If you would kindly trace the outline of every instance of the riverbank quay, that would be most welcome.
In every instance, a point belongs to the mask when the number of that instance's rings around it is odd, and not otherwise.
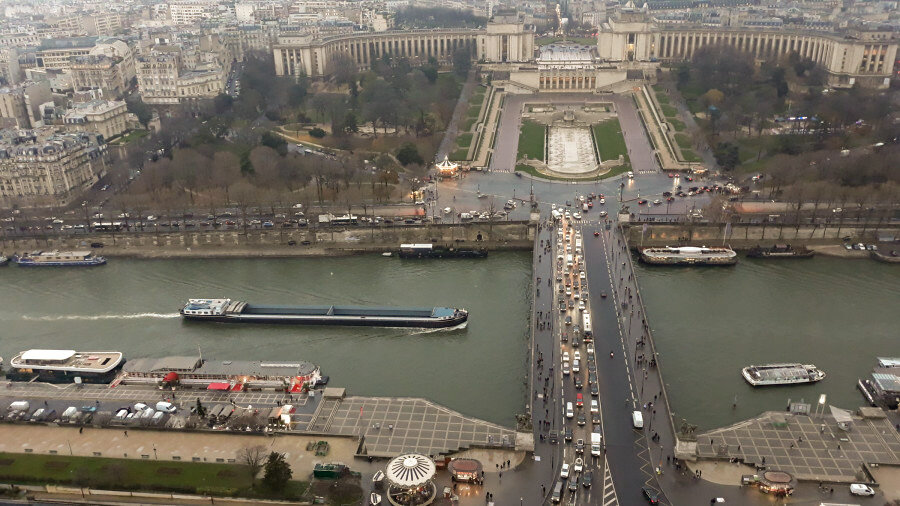
[[[17,421],[0,425],[5,436],[0,443],[0,452],[29,454],[229,464],[240,464],[240,449],[261,445],[267,451],[283,452],[297,479],[309,479],[315,465],[339,462],[362,474],[361,486],[365,495],[372,489],[371,477],[385,466],[386,460],[406,452],[422,453],[439,461],[460,456],[478,458],[485,466],[485,485],[466,487],[467,496],[484,498],[484,491],[522,490],[526,483],[533,483],[544,470],[530,462],[534,444],[530,433],[523,433],[459,413],[420,398],[345,396],[343,389],[329,388],[314,391],[314,396],[273,391],[227,393],[184,389],[162,394],[153,387],[122,385],[112,388],[101,385],[54,385],[14,382],[7,387],[1,402],[28,399],[35,408],[62,413],[68,405],[89,407],[91,416],[74,423],[62,419],[37,423]],[[157,427],[146,421],[127,421],[113,416],[118,410],[127,409],[136,401],[147,402],[163,394],[181,408]],[[194,412],[197,398],[210,413],[226,405],[231,414],[213,421]],[[286,425],[271,415],[273,409],[291,405],[290,424]],[[437,481],[453,487],[447,472],[440,472]],[[519,477],[502,480],[503,472]],[[504,488],[518,481],[522,487]]]
[[[167,258],[227,258],[328,256],[391,252],[396,253],[403,243],[430,243],[455,247],[474,247],[497,251],[504,250],[532,250],[537,225],[527,221],[504,222],[472,222],[461,224],[438,224],[383,226],[374,227],[358,226],[303,229],[281,229],[243,230],[233,229],[168,232],[131,232],[47,235],[30,237],[0,236],[0,252],[14,252],[45,250],[76,250],[89,248],[106,257]]]
[[[725,244],[737,250],[747,250],[760,245],[770,245],[774,243],[789,243],[795,247],[804,246],[814,249],[824,246],[839,246],[844,241],[855,243],[861,242],[866,244],[877,243],[879,233],[886,230],[900,231],[900,224],[876,227],[856,226],[800,226],[773,224],[678,224],[651,222],[647,223],[629,222],[621,226],[630,246],[634,248],[654,246],[715,246]],[[867,257],[869,252],[861,251],[861,257]],[[822,252],[826,254],[830,250],[823,248]]]

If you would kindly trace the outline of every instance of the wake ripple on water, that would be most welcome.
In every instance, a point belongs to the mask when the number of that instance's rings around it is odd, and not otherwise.
[[[67,320],[76,321],[119,320],[153,318],[168,319],[181,317],[179,313],[133,313],[131,314],[118,314],[96,315],[51,315],[39,316],[23,315],[22,319],[28,321],[63,321]]]

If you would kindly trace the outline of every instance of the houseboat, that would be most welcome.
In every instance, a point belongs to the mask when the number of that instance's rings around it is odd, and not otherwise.
[[[232,391],[240,391],[251,388],[275,389],[280,391],[299,392],[305,387],[314,387],[321,378],[320,370],[317,365],[305,361],[289,362],[254,361],[234,360],[209,360],[199,356],[170,356],[159,358],[142,358],[131,360],[125,365],[121,382],[129,384],[149,384],[167,386],[178,385],[211,390]]]
[[[31,349],[17,354],[10,362],[6,377],[12,381],[40,381],[54,383],[109,383],[114,379],[125,362],[124,354],[117,351],[103,351],[81,352],[73,350]]]
[[[695,247],[691,246],[673,247],[650,247],[642,249],[640,258],[644,263],[654,265],[733,265],[737,263],[737,255],[735,251],[726,247]]]
[[[28,254],[15,255],[11,258],[12,262],[22,267],[52,267],[75,266],[98,266],[106,264],[106,259],[100,256],[96,256],[90,251],[39,251]]]

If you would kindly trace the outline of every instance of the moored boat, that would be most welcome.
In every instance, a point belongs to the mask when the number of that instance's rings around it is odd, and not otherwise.
[[[747,256],[751,258],[810,258],[815,255],[815,251],[809,249],[803,246],[795,248],[789,244],[776,244],[767,248],[758,245],[748,251]]]
[[[748,366],[742,369],[742,374],[746,381],[753,386],[770,386],[800,384],[817,382],[825,378],[825,373],[814,365],[809,364],[789,363],[781,363],[779,364],[755,365]]]
[[[737,255],[735,251],[726,247],[696,247],[690,246],[672,247],[667,246],[642,248],[640,258],[642,262],[653,265],[733,265],[737,263]]]
[[[7,265],[9,261],[8,257],[1,255],[0,256],[0,267],[5,266]]]
[[[370,307],[327,305],[317,306],[270,306],[252,305],[245,302],[228,299],[190,299],[181,310],[181,314],[185,319],[207,321],[243,323],[270,323],[320,325],[369,326],[392,327],[439,328],[453,327],[466,323],[469,313],[463,309],[444,307]]]
[[[488,254],[487,250],[482,248],[448,247],[439,246],[427,244],[401,244],[398,256],[403,259],[434,258],[486,258]]]
[[[235,360],[211,360],[198,356],[170,356],[159,358],[142,358],[131,360],[124,366],[121,381],[126,384],[150,384],[162,386],[181,385],[223,391],[239,391],[255,388],[273,388],[284,391],[296,392],[315,387],[321,377],[321,372],[317,365],[304,361],[280,361],[276,362]]]
[[[70,383],[79,381],[85,383],[108,383],[114,378],[125,362],[124,356],[121,352],[113,351],[103,351],[81,352],[73,350],[32,349],[20,353],[11,359],[7,378],[13,381],[39,381],[55,383]]]
[[[21,267],[50,267],[73,266],[97,266],[104,265],[107,260],[103,257],[94,255],[91,251],[86,250],[84,251],[41,251],[19,255],[13,255],[11,261]]]

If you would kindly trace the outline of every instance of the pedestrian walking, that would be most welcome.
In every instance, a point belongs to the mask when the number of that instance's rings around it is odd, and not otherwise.
[[[124,432],[124,435],[127,439],[128,435],[128,431],[126,429]]]

